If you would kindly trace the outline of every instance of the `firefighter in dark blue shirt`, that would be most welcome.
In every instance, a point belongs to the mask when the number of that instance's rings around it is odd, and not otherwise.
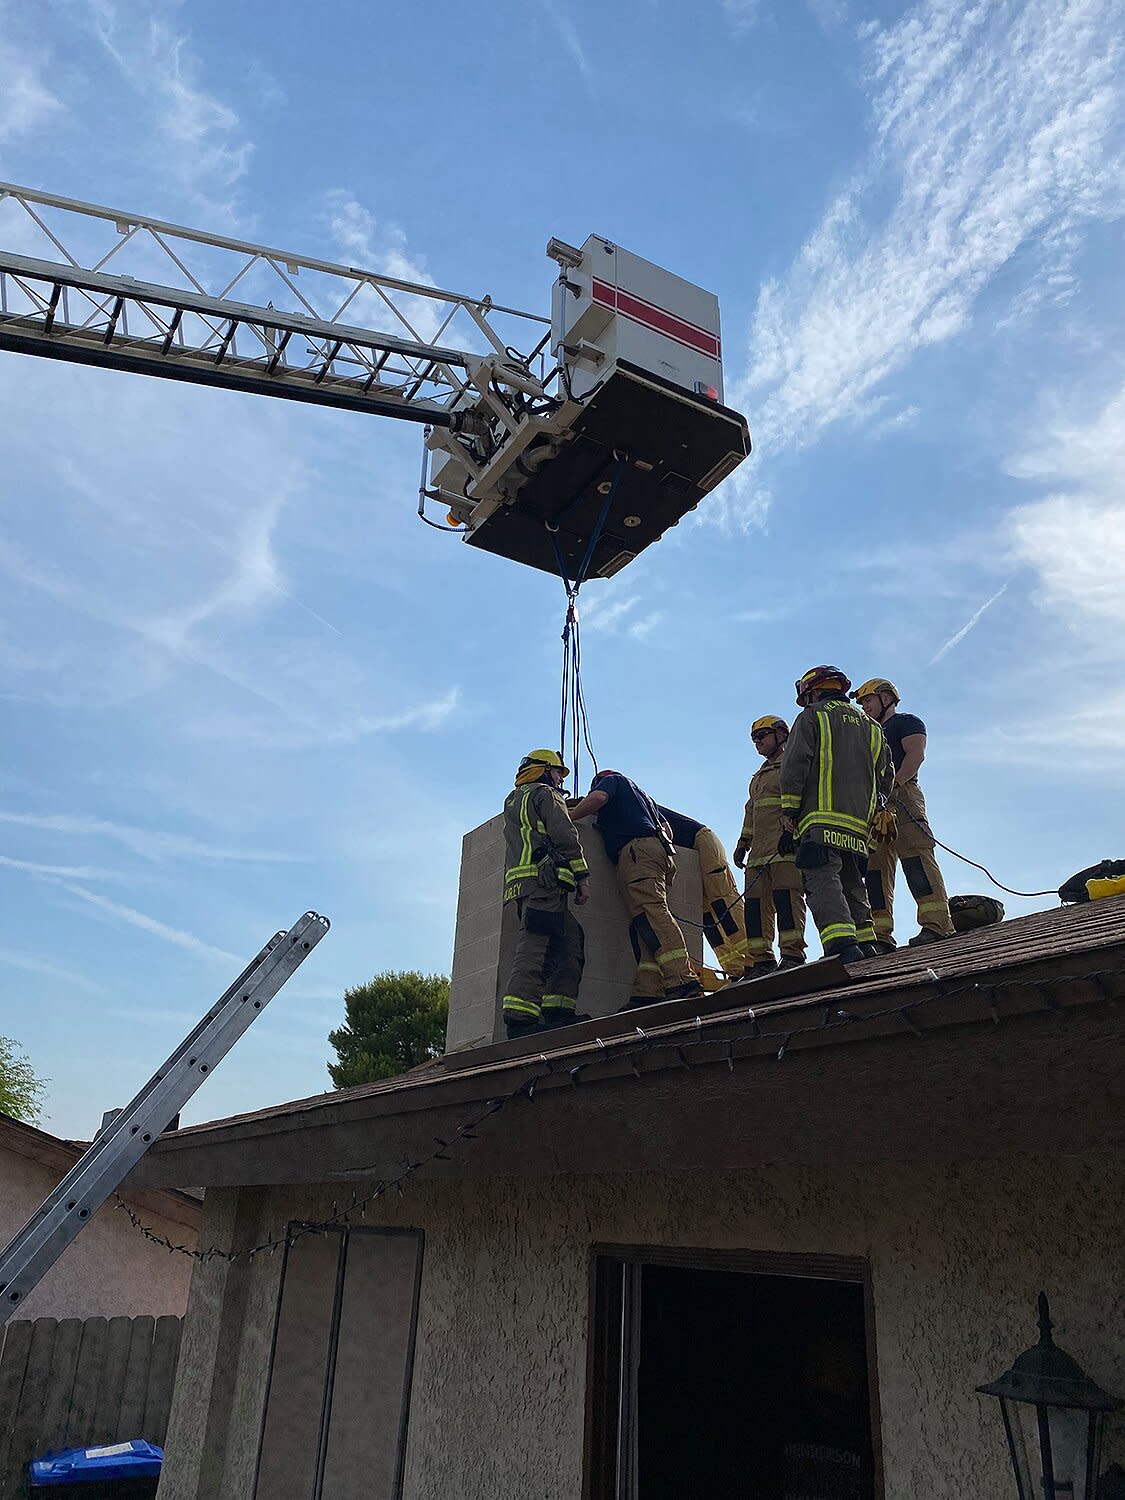
[[[650,1005],[665,999],[696,998],[704,993],[692,970],[683,933],[668,906],[668,888],[676,874],[671,831],[650,796],[619,771],[605,770],[594,776],[589,793],[569,809],[573,821],[593,815],[609,857],[616,867],[619,889],[628,914],[630,938],[638,965],[629,1007]]]
[[[893,902],[896,867],[900,862],[910,891],[915,900],[920,930],[908,943],[918,945],[935,941],[954,932],[945,884],[935,856],[935,841],[927,819],[925,800],[917,779],[926,751],[926,725],[917,716],[899,711],[900,694],[893,683],[885,679],[870,679],[851,695],[867,715],[881,726],[892,755],[895,777],[888,807],[896,813],[897,835],[889,842],[876,842],[871,852],[866,879],[877,943],[885,953],[897,947],[893,933]]]

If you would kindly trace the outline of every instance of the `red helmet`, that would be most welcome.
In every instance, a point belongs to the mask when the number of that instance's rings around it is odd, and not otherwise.
[[[819,692],[834,690],[845,694],[851,689],[851,681],[843,671],[837,667],[829,665],[820,665],[807,670],[795,684],[796,700],[801,707],[808,705]]]

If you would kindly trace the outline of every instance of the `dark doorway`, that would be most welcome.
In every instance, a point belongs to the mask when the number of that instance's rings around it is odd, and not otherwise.
[[[591,1500],[840,1500],[876,1500],[877,1490],[869,1369],[868,1312],[864,1280],[734,1269],[731,1256],[715,1257],[726,1264],[660,1262],[638,1251],[625,1256],[599,1255],[596,1270],[588,1494]]]

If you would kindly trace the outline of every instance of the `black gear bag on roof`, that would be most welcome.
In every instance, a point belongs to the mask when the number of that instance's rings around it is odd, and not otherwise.
[[[967,932],[998,923],[1004,919],[1005,909],[1002,902],[990,896],[974,895],[961,895],[950,898],[949,903],[950,914],[956,933]]]
[[[1059,899],[1065,903],[1077,903],[1086,902],[1090,899],[1086,886],[1088,880],[1125,875],[1125,860],[1114,860],[1106,859],[1095,865],[1072,875],[1058,889]]]

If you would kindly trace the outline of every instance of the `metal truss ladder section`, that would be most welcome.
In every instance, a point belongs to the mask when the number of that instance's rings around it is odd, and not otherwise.
[[[127,1106],[113,1119],[0,1255],[0,1324],[7,1320],[152,1144],[329,929],[327,919],[309,911],[289,930],[275,935]]]
[[[449,409],[472,383],[467,371],[483,357],[511,361],[513,343],[534,345],[517,358],[524,369],[545,361],[548,319],[433,287],[0,182],[0,237],[16,248],[0,250],[0,349],[400,418],[440,427],[450,424]]]

